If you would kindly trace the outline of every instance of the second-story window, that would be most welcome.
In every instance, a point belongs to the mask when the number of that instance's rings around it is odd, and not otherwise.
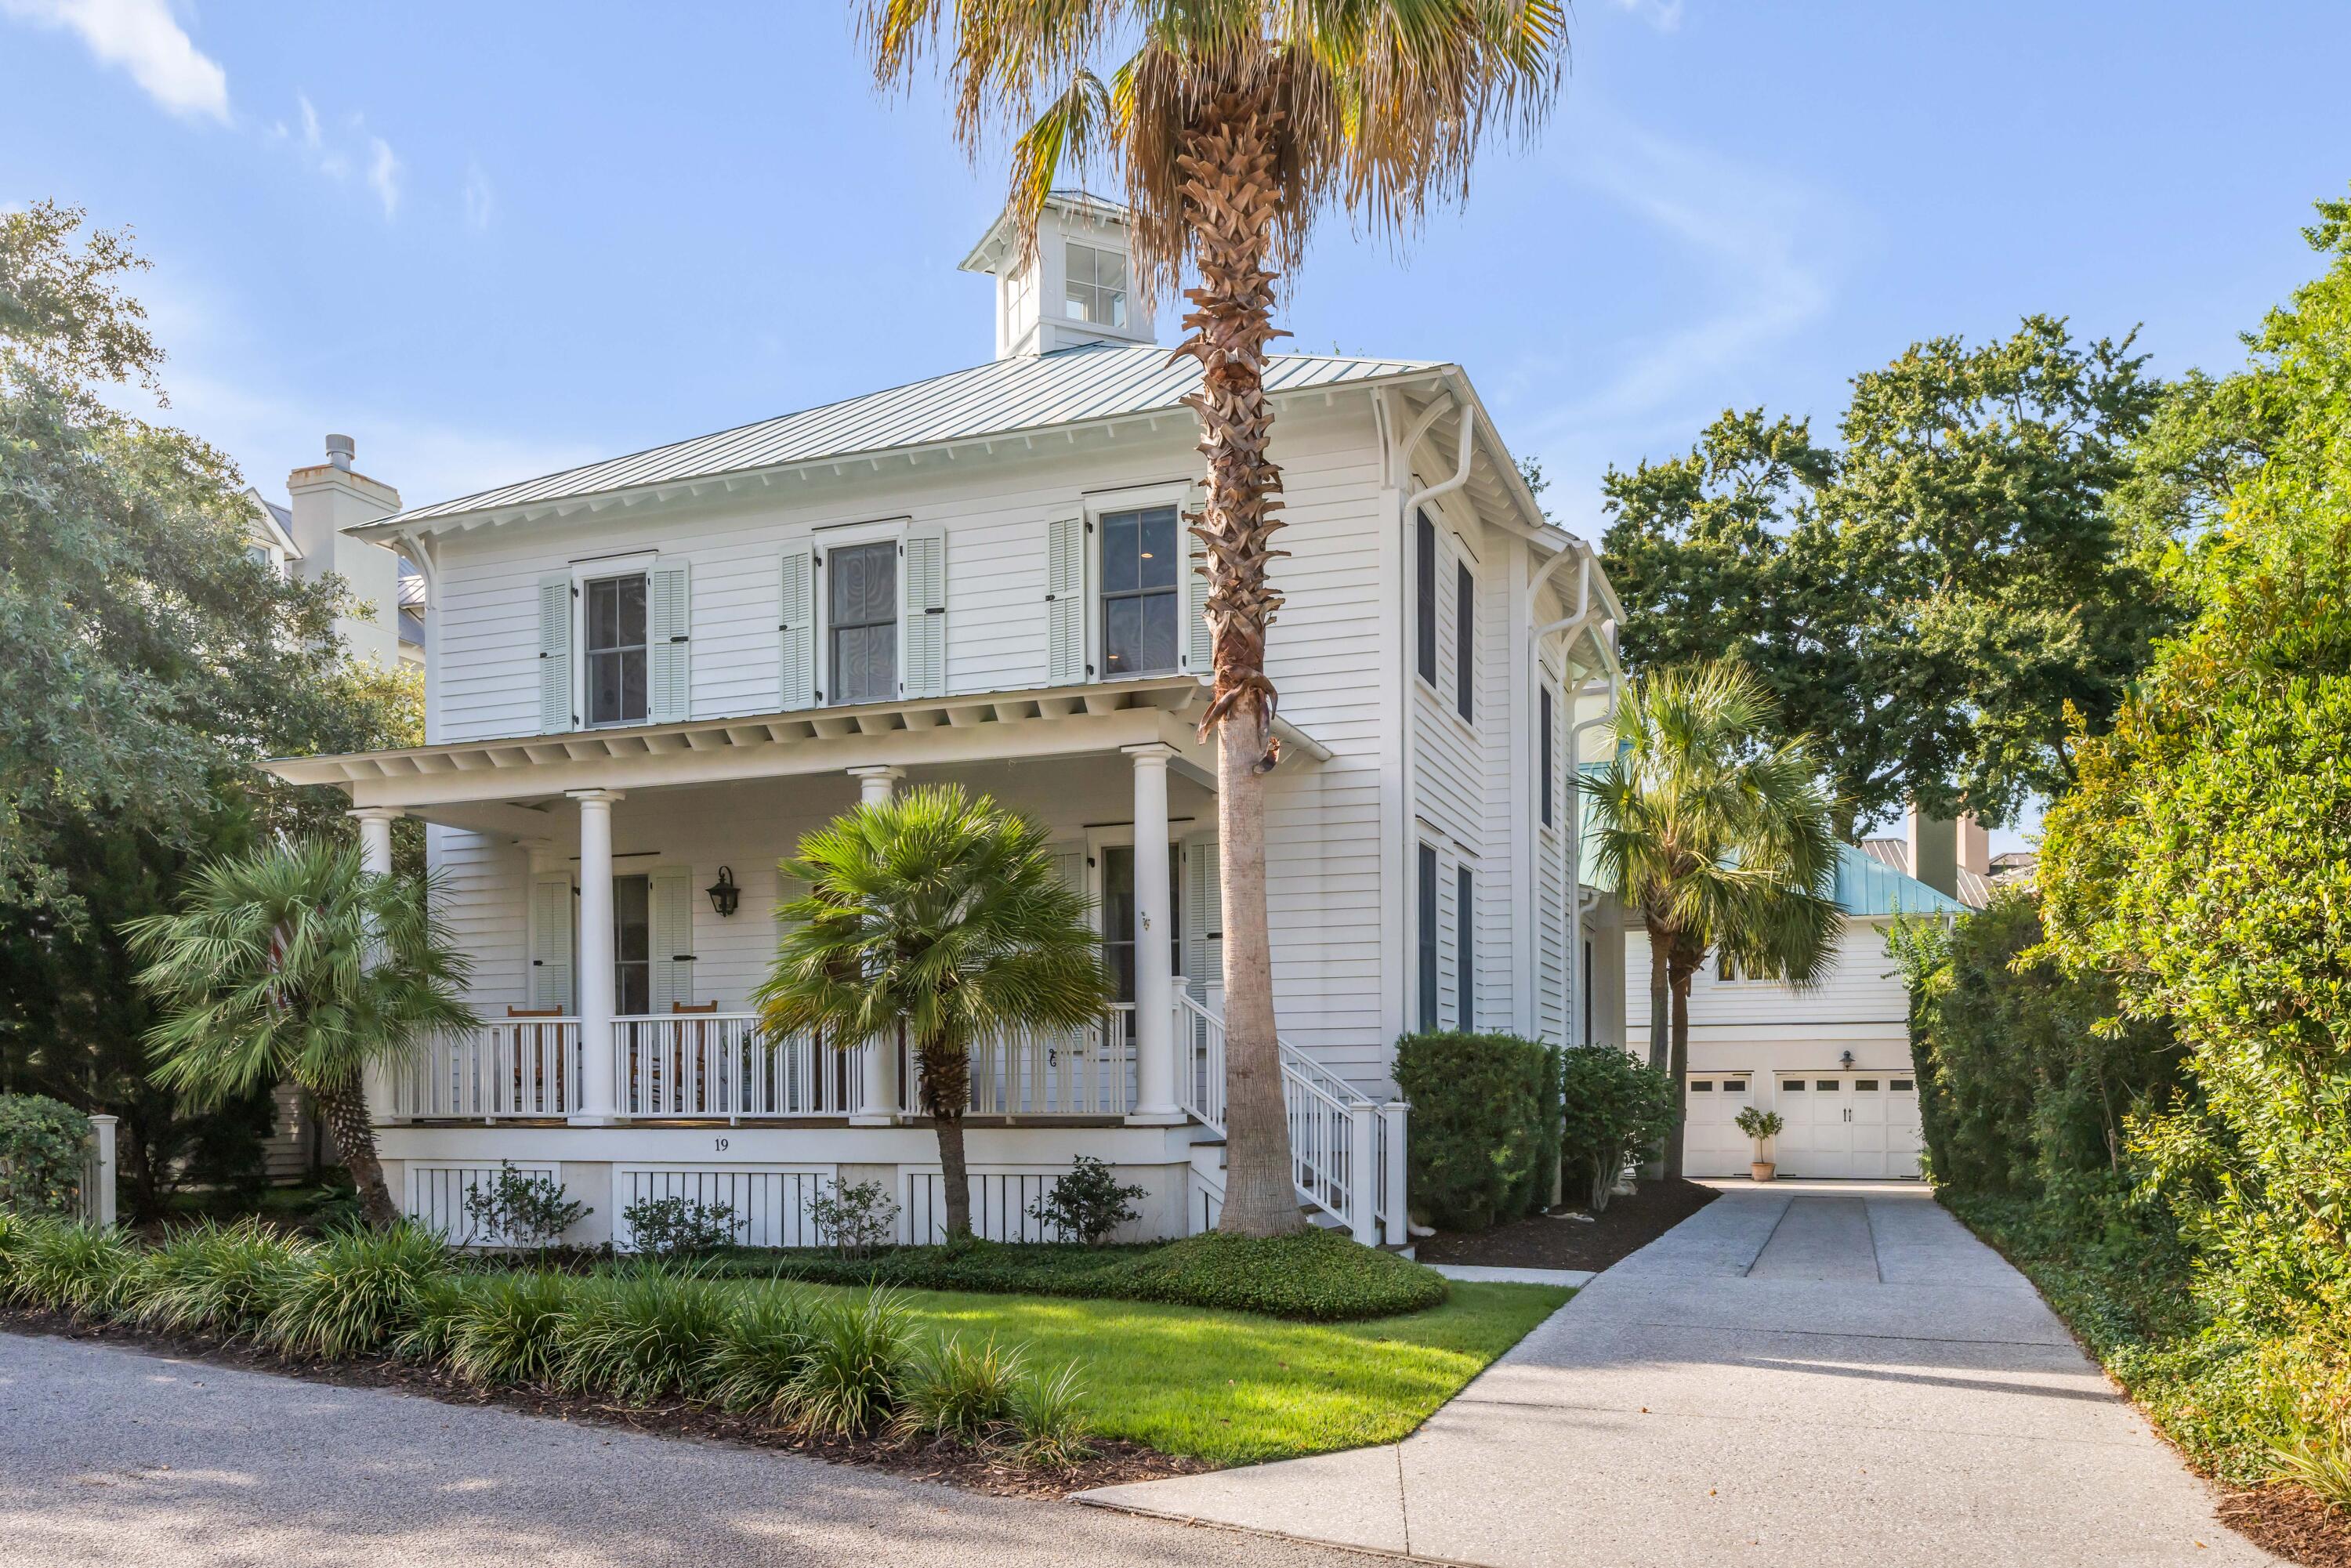
[[[1547,685],[1539,692],[1539,721],[1538,733],[1540,821],[1544,828],[1552,827],[1554,821],[1554,716],[1552,693]]]
[[[647,716],[647,579],[641,573],[589,580],[583,587],[588,723],[593,726],[643,722]]]
[[[836,549],[826,554],[830,667],[826,688],[831,703],[848,704],[887,700],[897,696],[897,543],[887,541]]]
[[[1437,559],[1435,525],[1423,511],[1416,516],[1416,545],[1415,623],[1416,667],[1420,677],[1434,685],[1437,676]]]
[[[1476,672],[1475,640],[1475,581],[1466,563],[1457,562],[1456,697],[1458,713],[1465,719],[1474,720],[1474,693]]]
[[[1176,670],[1178,666],[1179,588],[1177,508],[1173,505],[1104,515],[1101,519],[1102,645],[1105,675],[1113,678]]]
[[[1122,253],[1070,242],[1065,252],[1065,319],[1116,328],[1126,326],[1127,260]]]

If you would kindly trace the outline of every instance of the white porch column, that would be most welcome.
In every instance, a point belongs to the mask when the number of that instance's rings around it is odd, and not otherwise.
[[[368,807],[352,810],[348,813],[358,824],[363,870],[375,875],[390,876],[392,873],[392,823],[405,814],[400,808]],[[362,1094],[372,1124],[388,1124],[397,1120],[392,1074],[382,1063],[368,1066],[362,1072]]]
[[[1174,751],[1162,743],[1123,747],[1133,763],[1135,907],[1134,944],[1137,1074],[1136,1099],[1129,1122],[1165,1124],[1182,1120],[1175,1097],[1174,998],[1170,942],[1174,928],[1168,862],[1167,764]]]
[[[866,1046],[862,1071],[860,1113],[849,1119],[853,1125],[880,1125],[896,1122],[900,1094],[895,1042],[876,1040]],[[893,766],[867,766],[846,770],[860,783],[860,804],[880,804],[892,799],[896,782],[904,778],[904,769]]]
[[[620,790],[590,789],[567,792],[579,805],[580,872],[578,988],[581,1048],[580,1105],[567,1120],[575,1124],[605,1124],[616,1118],[614,1051],[615,970],[611,810],[614,803],[624,797]]]

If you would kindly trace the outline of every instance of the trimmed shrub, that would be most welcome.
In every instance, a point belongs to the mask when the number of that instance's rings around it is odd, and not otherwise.
[[[91,1127],[88,1116],[62,1102],[42,1095],[0,1095],[0,1209],[30,1216],[65,1217],[78,1210]]]
[[[447,1252],[438,1236],[412,1223],[380,1230],[355,1229],[334,1233],[313,1253],[308,1267],[297,1272],[266,1325],[266,1335],[291,1354],[341,1359],[380,1351],[415,1327],[435,1281],[449,1273]]]
[[[732,1205],[706,1203],[674,1195],[635,1202],[622,1210],[622,1219],[632,1238],[632,1248],[638,1252],[666,1258],[707,1254],[733,1245],[739,1220]]]
[[[1071,1171],[1057,1178],[1046,1195],[1029,1207],[1029,1215],[1063,1238],[1092,1246],[1101,1245],[1119,1225],[1134,1219],[1138,1214],[1130,1200],[1146,1196],[1143,1186],[1119,1184],[1110,1166],[1096,1157],[1082,1155],[1074,1157]]]
[[[807,1202],[807,1214],[821,1234],[831,1239],[842,1258],[863,1258],[886,1242],[895,1231],[899,1206],[886,1197],[879,1182],[868,1181],[852,1184],[840,1184]]]
[[[1286,1318],[1319,1321],[1355,1321],[1417,1312],[1440,1304],[1447,1296],[1444,1277],[1408,1260],[1357,1243],[1335,1231],[1311,1228],[1299,1235],[1262,1239],[1207,1232],[1133,1257],[1113,1271],[1117,1288],[1101,1293],[1134,1299],[1258,1312]]]
[[[1479,1231],[1548,1204],[1560,1152],[1560,1061],[1556,1047],[1504,1034],[1434,1033],[1405,1036],[1398,1044],[1394,1076],[1413,1110],[1407,1158],[1411,1207],[1439,1228]]]
[[[123,1231],[50,1219],[26,1224],[24,1242],[14,1250],[11,1299],[28,1305],[94,1319],[110,1316],[123,1308],[143,1258]]]
[[[524,1175],[509,1161],[502,1161],[498,1174],[487,1186],[469,1185],[461,1202],[470,1223],[465,1245],[501,1246],[538,1251],[543,1262],[545,1251],[566,1231],[594,1210],[585,1202],[569,1198],[563,1185],[542,1174]]]
[[[798,1380],[809,1359],[819,1308],[816,1297],[787,1287],[765,1291],[728,1318],[711,1356],[711,1395],[726,1410],[756,1416],[779,1425],[790,1422]]]
[[[559,1329],[559,1380],[573,1390],[607,1392],[622,1401],[646,1403],[672,1395],[695,1396],[705,1392],[712,1375],[711,1354],[723,1337],[729,1314],[729,1299],[713,1281],[650,1267],[612,1279],[593,1281],[579,1288]]]
[[[248,1218],[226,1226],[209,1220],[182,1230],[146,1257],[134,1287],[133,1315],[144,1325],[173,1332],[203,1330],[237,1336],[257,1333],[284,1298],[298,1275],[309,1264],[312,1249]]]
[[[1670,1075],[1637,1061],[1614,1046],[1599,1045],[1569,1049],[1561,1054],[1562,1126],[1561,1162],[1566,1197],[1596,1213],[1604,1208],[1627,1157],[1656,1144],[1671,1127],[1677,1100]]]
[[[987,1443],[1009,1418],[1014,1393],[1025,1373],[1025,1353],[1021,1348],[1003,1349],[992,1337],[976,1350],[959,1335],[951,1333],[929,1339],[914,1353],[898,1385],[896,1407],[889,1427],[889,1437],[899,1443],[946,1439],[977,1448]]]
[[[549,1271],[515,1271],[462,1283],[454,1297],[444,1294],[445,1286],[429,1287],[416,1325],[402,1341],[402,1350],[423,1350],[437,1333],[445,1337],[447,1359],[452,1372],[475,1385],[546,1383],[555,1380],[563,1359],[565,1331],[585,1285]],[[446,1311],[444,1331],[429,1326]],[[444,1305],[454,1301],[454,1312]]]

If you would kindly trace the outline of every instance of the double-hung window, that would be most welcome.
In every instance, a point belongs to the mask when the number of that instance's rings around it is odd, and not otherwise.
[[[1101,517],[1102,643],[1105,676],[1113,678],[1174,671],[1178,668],[1181,589],[1177,507],[1167,505],[1106,514]]]
[[[1476,674],[1475,640],[1475,580],[1467,564],[1457,560],[1456,585],[1456,697],[1457,710],[1464,720],[1474,720],[1474,692]]]
[[[1127,259],[1121,252],[1070,242],[1065,250],[1065,319],[1116,328],[1126,327]]]
[[[824,556],[828,612],[829,669],[826,689],[833,704],[853,704],[893,699],[897,695],[898,633],[898,545],[893,540],[836,548]]]
[[[1416,667],[1420,677],[1434,685],[1437,678],[1437,565],[1436,529],[1426,511],[1416,514]]]
[[[588,724],[597,726],[642,723],[648,714],[647,577],[641,572],[588,580],[582,587]]]

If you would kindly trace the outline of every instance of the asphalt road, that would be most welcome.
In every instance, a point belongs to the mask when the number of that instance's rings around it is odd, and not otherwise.
[[[564,1568],[823,1564],[996,1568],[1017,1564],[1363,1568],[1364,1556],[1258,1536],[1123,1516],[1062,1503],[989,1498],[882,1473],[747,1448],[644,1436],[372,1389],[339,1387],[66,1340],[0,1334],[0,1563],[8,1568]]]

